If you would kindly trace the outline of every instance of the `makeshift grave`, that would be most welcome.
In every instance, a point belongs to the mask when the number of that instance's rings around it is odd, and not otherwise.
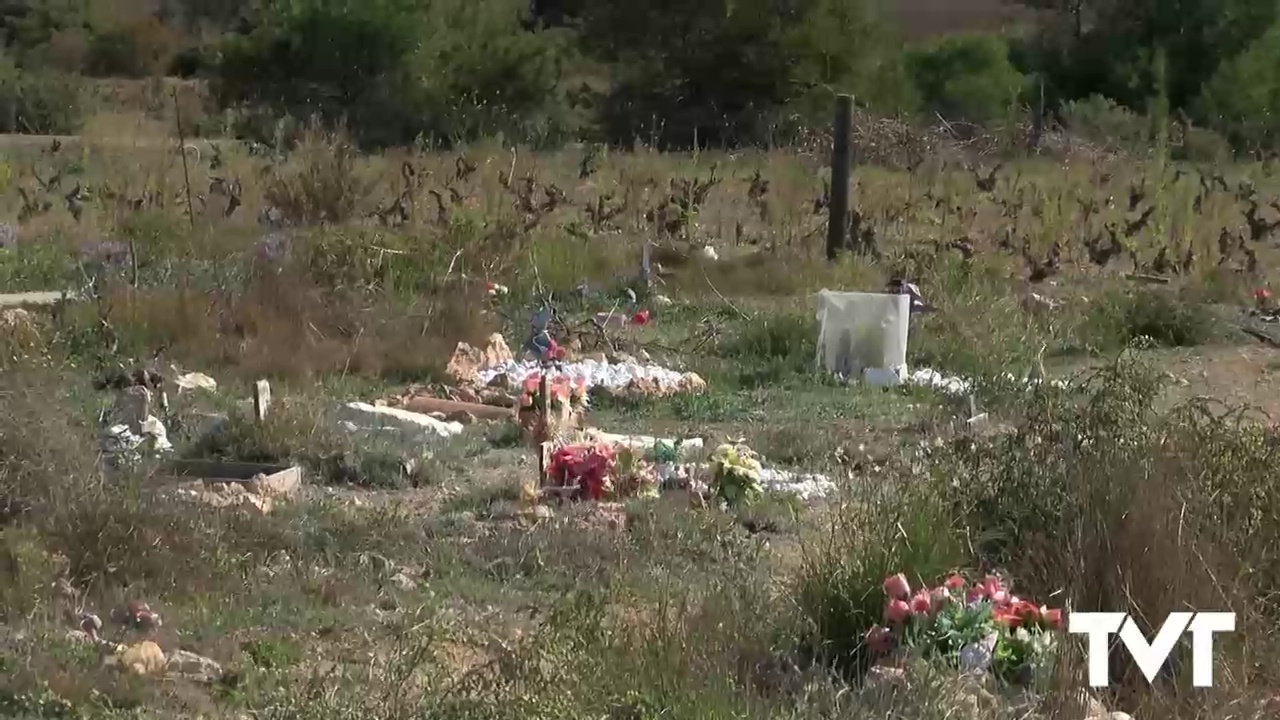
[[[270,514],[276,500],[290,498],[299,491],[303,481],[302,469],[294,466],[191,460],[182,460],[169,463],[161,473],[162,479],[177,484],[177,496],[216,508],[245,507],[262,514]]]
[[[523,391],[519,401],[517,418],[526,442],[534,446],[551,441],[561,436],[567,430],[580,428],[588,402],[585,382],[572,382],[562,375],[552,380],[541,375],[528,375],[523,382]]]
[[[817,344],[819,365],[827,371],[846,378],[860,379],[872,385],[887,386],[900,385],[907,379],[906,352],[912,296],[904,294],[837,292],[823,290],[818,295],[819,336]]]

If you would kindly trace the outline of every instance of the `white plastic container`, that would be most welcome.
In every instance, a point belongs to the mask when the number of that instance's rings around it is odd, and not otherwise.
[[[880,386],[900,385],[907,377],[906,357],[910,312],[910,296],[875,293],[837,292],[824,290],[818,293],[818,318],[820,330],[817,346],[817,363],[826,371],[850,378],[860,378],[867,383]]]

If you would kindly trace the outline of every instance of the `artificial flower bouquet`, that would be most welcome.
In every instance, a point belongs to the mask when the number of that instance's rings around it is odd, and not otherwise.
[[[722,501],[731,508],[752,503],[759,499],[762,493],[759,477],[762,469],[761,463],[754,453],[748,447],[729,444],[723,444],[714,451],[711,457],[711,471],[712,477],[709,487],[712,496]]]
[[[545,425],[543,421],[540,393],[541,376],[537,373],[532,373],[524,379],[518,410],[518,421],[527,441],[534,445],[557,438],[568,429],[580,427],[588,402],[587,389],[583,378],[571,379],[565,376],[549,377],[547,387],[547,413]]]
[[[913,591],[905,575],[897,574],[886,579],[882,585],[886,598],[882,624],[874,625],[864,637],[868,649],[880,660],[901,660],[907,655],[915,654],[930,660],[940,660],[965,672],[991,672],[1006,682],[1028,685],[1051,668],[1062,623],[1062,611],[1013,596],[1000,578],[991,575],[972,585],[961,575],[952,575],[940,586]]]
[[[658,497],[661,481],[657,467],[641,451],[624,446],[616,449],[613,479],[614,495],[619,498],[651,498]]]
[[[562,445],[552,452],[547,468],[547,480],[557,487],[576,487],[575,499],[601,500],[613,490],[612,476],[616,459],[613,447],[605,443],[595,444]]]

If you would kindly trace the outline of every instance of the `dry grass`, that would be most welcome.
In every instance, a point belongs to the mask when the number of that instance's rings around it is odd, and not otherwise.
[[[294,152],[275,158],[227,143],[182,155],[165,125],[103,117],[79,147],[7,149],[0,178],[28,194],[0,193],[0,216],[18,224],[18,246],[0,253],[0,277],[12,288],[87,287],[93,299],[35,323],[37,341],[6,339],[0,394],[0,560],[0,710],[48,715],[66,703],[111,714],[295,717],[962,717],[1061,717],[1080,682],[1078,658],[1064,663],[1059,684],[1033,699],[1002,691],[986,705],[944,673],[924,672],[902,694],[857,688],[861,633],[879,616],[873,592],[891,570],[930,576],[958,567],[1007,570],[1030,594],[1084,609],[1127,609],[1154,624],[1172,609],[1235,609],[1244,628],[1220,651],[1217,691],[1191,692],[1183,665],[1153,690],[1125,664],[1107,704],[1146,717],[1196,718],[1217,707],[1247,718],[1274,690],[1274,439],[1266,424],[1188,410],[1157,414],[1163,392],[1148,374],[1122,363],[1083,393],[1015,393],[1002,374],[1027,372],[1044,346],[1050,369],[1106,361],[1140,335],[1170,347],[1238,342],[1231,308],[1273,280],[1274,249],[1260,238],[1219,258],[1219,236],[1249,233],[1239,182],[1252,179],[1263,219],[1274,223],[1275,179],[1256,166],[1221,167],[1230,190],[1203,194],[1196,176],[1174,166],[1092,157],[1011,162],[987,191],[955,160],[921,162],[911,171],[859,167],[853,204],[874,236],[874,252],[825,263],[822,157],[796,150],[686,156],[608,151],[585,163],[586,149],[534,155],[492,144],[445,156],[403,150],[362,157],[313,129]],[[549,294],[568,321],[613,306],[634,283],[642,241],[654,241],[660,292],[676,301],[619,343],[701,371],[713,387],[705,398],[598,404],[594,419],[613,428],[747,437],[771,458],[838,476],[845,496],[817,510],[770,504],[745,516],[634,504],[626,533],[603,532],[570,512],[530,529],[500,511],[529,465],[493,431],[471,432],[455,445],[413,448],[426,472],[402,478],[402,448],[338,437],[328,413],[337,399],[436,377],[455,345],[501,330],[516,344],[535,300]],[[276,378],[281,411],[264,427],[233,417],[216,436],[188,435],[183,408],[172,419],[181,453],[304,461],[316,480],[359,487],[314,491],[266,519],[201,511],[155,498],[142,472],[105,477],[94,444],[99,405],[84,376],[99,367],[137,362],[204,370],[224,381],[220,404],[231,406],[247,380]],[[926,394],[847,389],[813,375],[812,292],[825,288],[876,290],[894,276],[913,278],[941,311],[912,323],[912,363],[973,375],[984,407],[1012,433],[984,438],[956,428],[956,406]],[[81,605],[101,609],[143,596],[166,612],[165,642],[204,651],[235,671],[219,688],[123,682],[61,642],[63,604],[48,589],[61,576],[78,588]],[[1142,269],[1194,256],[1165,286],[1135,290],[1125,252],[1102,267],[1090,260],[1112,222]],[[1061,259],[1051,283],[1028,279],[1057,242]],[[510,300],[488,302],[484,282],[508,284]],[[417,589],[396,588],[389,578],[400,569],[419,579]],[[1064,304],[1054,311],[1030,301],[1032,291]]]

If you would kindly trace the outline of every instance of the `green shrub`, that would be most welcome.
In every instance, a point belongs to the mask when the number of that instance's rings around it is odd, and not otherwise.
[[[1205,85],[1197,103],[1198,114],[1213,127],[1226,135],[1238,149],[1276,148],[1280,143],[1280,79],[1275,70],[1280,66],[1280,23],[1276,25],[1238,56],[1221,66]]]
[[[981,123],[1004,118],[1023,90],[1026,80],[1010,63],[1008,46],[1002,38],[992,35],[958,35],[948,37],[931,45],[908,52],[907,66],[926,106],[949,118]]]
[[[896,109],[906,104],[896,64],[883,62],[895,54],[876,34],[881,31],[856,0],[757,0],[684,3],[677,0],[637,3],[622,0],[605,0],[589,4],[583,11],[583,46],[588,53],[609,66],[611,85],[597,107],[601,130],[611,142],[629,144],[639,139],[662,147],[725,146],[766,141],[783,106],[799,100],[790,110],[813,116],[819,108],[825,125],[833,88],[855,92],[868,104]]]
[[[1146,147],[1150,134],[1150,122],[1145,118],[1101,95],[1092,95],[1087,98],[1064,103],[1060,111],[1061,122],[1069,132],[1091,142],[1129,150],[1138,150]]]
[[[913,586],[936,581],[952,571],[968,565],[970,561],[956,519],[934,486],[907,482],[884,488],[882,493],[844,508],[828,542],[808,557],[794,589],[795,602],[810,630],[808,652],[815,658],[831,665],[850,679],[861,675],[874,658],[863,642],[867,630],[883,621],[884,598],[881,586],[886,577],[904,571]]]
[[[48,70],[24,70],[17,67],[4,55],[0,53],[0,132],[40,134],[73,134],[78,131],[82,110],[81,87],[75,76]]]
[[[1223,335],[1219,327],[1220,321],[1206,305],[1165,290],[1143,288],[1112,291],[1092,304],[1077,331],[1082,342],[1097,351],[1111,351],[1121,349],[1136,341],[1148,341],[1164,347],[1190,347],[1205,344]]]
[[[566,45],[558,33],[523,34],[507,2],[494,0],[478,3],[448,0],[423,7],[414,0],[300,0],[296,3],[277,0],[269,4],[259,25],[247,35],[236,35],[224,44],[215,93],[223,104],[251,103],[304,118],[317,113],[332,124],[344,119],[356,139],[368,145],[403,144],[422,136],[437,145],[502,131],[514,140],[560,138],[557,89]]]
[[[1163,389],[1158,369],[1123,357],[1071,392],[1042,388],[1024,403],[1024,416],[1010,433],[991,440],[965,440],[934,459],[933,475],[951,498],[955,514],[964,519],[982,566],[1006,569],[1033,598],[1055,595],[1079,611],[1126,611],[1146,624],[1159,624],[1169,611],[1202,607],[1236,611],[1246,639],[1222,651],[1217,672],[1229,676],[1250,662],[1248,645],[1265,655],[1272,638],[1277,609],[1272,590],[1277,579],[1277,538],[1263,527],[1280,505],[1280,487],[1270,469],[1280,447],[1274,431],[1244,415],[1197,402],[1163,415],[1154,410]],[[1128,664],[1117,671],[1127,688],[1156,701],[1160,694]],[[1188,666],[1178,663],[1173,671],[1180,676]]]

